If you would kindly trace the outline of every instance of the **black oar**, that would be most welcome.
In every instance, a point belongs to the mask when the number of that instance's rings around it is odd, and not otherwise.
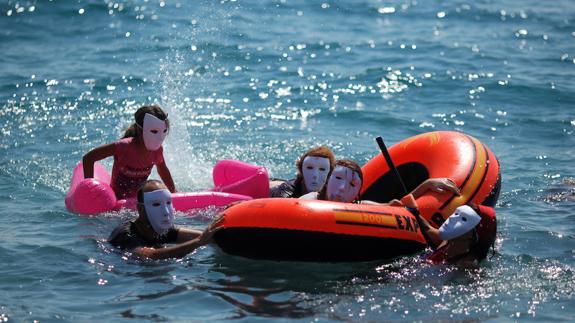
[[[392,160],[390,155],[381,137],[377,137],[376,140],[382,153],[384,156],[389,167],[394,173],[401,186],[403,190],[403,195],[407,196],[409,192],[408,192],[400,175]],[[426,227],[423,222],[419,211],[416,205],[415,207],[405,206],[415,217],[421,232],[428,245],[435,249],[433,241],[425,229],[420,229]],[[412,196],[410,197],[412,203],[416,203]]]
[[[409,193],[406,188],[404,183],[396,167],[395,166],[387,149],[382,138],[383,137],[377,136],[376,140],[383,155],[390,169],[392,170],[400,184],[402,189],[403,189],[403,194],[404,196],[408,194]]]

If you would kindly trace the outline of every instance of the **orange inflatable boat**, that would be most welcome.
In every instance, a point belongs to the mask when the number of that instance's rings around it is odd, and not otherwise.
[[[228,253],[253,258],[313,261],[359,261],[390,258],[413,254],[424,249],[427,245],[415,218],[406,208],[398,207],[294,199],[268,198],[242,202],[225,210],[225,218],[221,223],[222,229],[216,233],[215,240],[222,250]],[[428,193],[417,200],[422,215],[438,227],[451,214],[456,207],[472,201],[478,204],[493,206],[498,199],[501,182],[499,164],[493,153],[483,144],[473,137],[457,132],[431,132],[412,137],[393,146],[388,150],[409,192],[427,178],[449,177],[461,188],[461,196],[446,194]],[[361,168],[365,174],[361,198],[382,202],[402,197],[398,182],[387,165],[383,156],[379,154]]]
[[[389,151],[394,163],[398,170],[408,191],[411,191],[428,178],[450,178],[457,184],[461,192],[460,196],[449,194],[428,193],[421,197],[417,201],[421,215],[438,227],[449,217],[458,206],[472,202],[479,204],[494,207],[499,196],[501,184],[500,167],[497,159],[490,149],[474,137],[459,132],[445,131],[440,131],[421,134],[407,139],[391,147]],[[362,187],[361,199],[382,202],[387,202],[393,199],[400,199],[403,195],[400,188],[400,184],[390,170],[382,154],[379,154],[362,167],[364,181]]]

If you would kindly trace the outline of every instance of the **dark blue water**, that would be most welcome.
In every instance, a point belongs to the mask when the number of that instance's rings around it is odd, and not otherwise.
[[[571,1],[332,1],[68,1],[5,1],[0,1],[0,321],[196,321],[217,320],[386,321],[409,320],[570,321],[575,315],[575,172],[572,164],[575,157],[575,4]],[[295,158],[312,145],[329,144],[339,156],[365,162],[378,152],[373,138],[381,134],[389,145],[425,131],[458,130],[480,139],[494,151],[501,163],[503,186],[497,209],[499,222],[498,253],[473,272],[444,267],[431,267],[412,256],[389,262],[329,264],[256,261],[230,256],[210,245],[179,261],[145,262],[123,258],[104,243],[110,231],[131,213],[127,212],[85,218],[66,211],[63,201],[73,166],[89,148],[116,140],[131,121],[135,108],[153,101],[168,109],[173,127],[165,147],[166,158],[179,191],[200,190],[211,187],[211,168],[218,159],[233,158],[268,167],[272,177],[293,177]],[[178,216],[178,224],[203,228],[218,210],[206,210],[193,217]]]

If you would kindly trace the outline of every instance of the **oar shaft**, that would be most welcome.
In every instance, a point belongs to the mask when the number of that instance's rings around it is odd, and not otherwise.
[[[387,149],[382,138],[383,137],[377,137],[376,140],[383,155],[389,167],[392,171],[396,177],[400,184],[403,191],[404,196],[408,194],[409,193],[406,188],[404,183],[396,167],[395,166]]]

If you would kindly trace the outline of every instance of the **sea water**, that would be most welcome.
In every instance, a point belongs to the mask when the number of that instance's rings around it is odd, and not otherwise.
[[[3,0],[0,5],[0,321],[19,322],[205,321],[210,320],[277,321],[524,321],[569,321],[575,317],[575,186],[573,162],[575,155],[575,5],[569,0],[549,1],[516,0],[444,1],[202,1],[134,0],[63,1]],[[313,145],[328,144],[340,158],[351,158],[363,163],[379,153],[373,138],[381,135],[389,146],[418,133],[450,129],[474,136],[491,148],[501,163],[503,186],[497,206],[498,224],[497,251],[476,272],[424,264],[418,255],[393,260],[358,263],[311,263],[258,261],[228,255],[210,245],[178,261],[143,261],[123,257],[105,242],[113,227],[135,215],[127,211],[88,217],[69,213],[63,203],[73,167],[90,148],[117,140],[133,119],[133,113],[140,105],[158,103],[169,112],[172,128],[164,148],[167,162],[179,191],[199,191],[211,188],[211,169],[218,159],[236,159],[267,167],[272,177],[293,178],[296,158]],[[176,223],[203,229],[219,210],[209,208],[191,216],[178,214]],[[112,160],[103,161],[110,171]]]

